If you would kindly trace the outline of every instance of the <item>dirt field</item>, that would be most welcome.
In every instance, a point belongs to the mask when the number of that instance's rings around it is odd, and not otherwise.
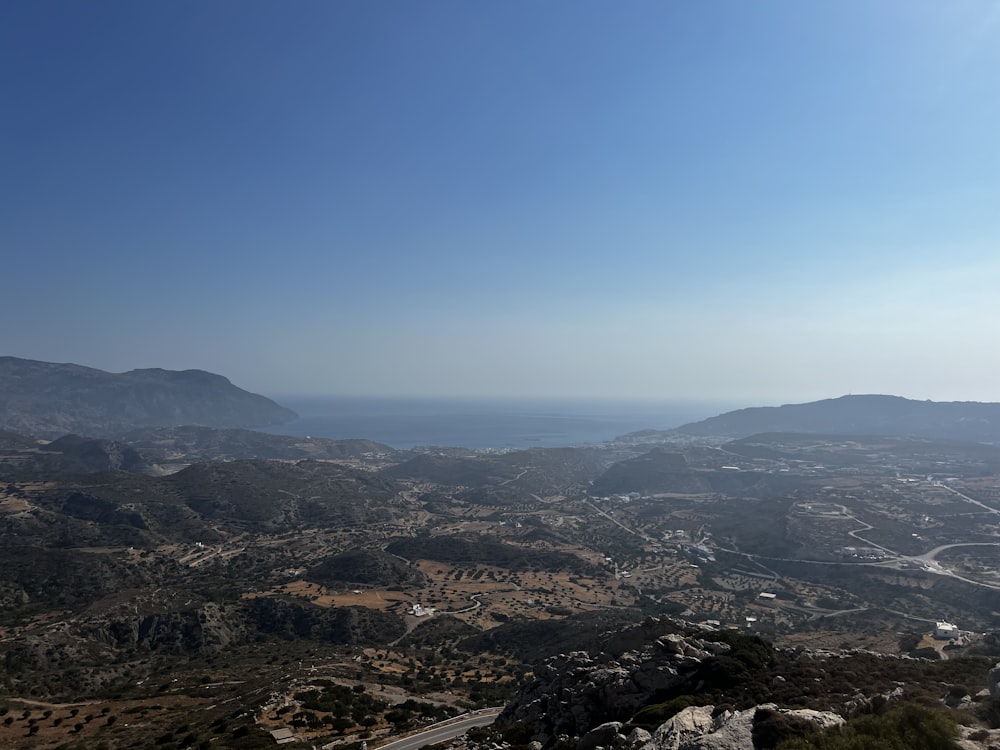
[[[550,619],[554,612],[609,606],[629,606],[635,602],[635,591],[627,580],[617,580],[609,569],[606,577],[584,576],[558,572],[524,571],[517,573],[493,566],[455,567],[432,561],[416,561],[415,565],[428,579],[426,586],[399,591],[377,588],[334,589],[304,580],[295,580],[261,592],[243,594],[247,598],[274,595],[301,597],[320,607],[361,606],[394,613],[406,618],[408,630],[418,625],[421,619],[410,615],[414,605],[421,605],[429,615],[448,613],[480,629],[492,628],[508,618]],[[694,582],[694,574],[671,564],[645,574],[649,579]]]

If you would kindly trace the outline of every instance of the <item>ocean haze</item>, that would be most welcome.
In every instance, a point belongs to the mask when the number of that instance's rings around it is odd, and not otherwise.
[[[265,430],[272,433],[338,439],[361,438],[373,440],[401,449],[419,446],[457,446],[475,449],[549,447],[578,445],[605,442],[625,433],[645,429],[668,429],[742,406],[730,403],[676,400],[669,401],[499,399],[444,398],[310,397],[278,397],[277,401],[299,413],[299,420]]]

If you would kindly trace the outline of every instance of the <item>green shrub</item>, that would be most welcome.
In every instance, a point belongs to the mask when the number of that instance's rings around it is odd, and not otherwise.
[[[806,738],[819,732],[816,724],[808,720],[767,709],[758,709],[753,718],[752,738],[755,750],[771,750],[781,743],[794,738]]]
[[[667,701],[646,706],[638,711],[629,722],[641,726],[655,726],[662,723],[689,706],[698,704],[696,700],[692,695],[682,695]]]
[[[977,714],[991,729],[1000,728],[1000,696],[992,696],[982,700],[977,707]]]
[[[787,740],[777,745],[777,750],[961,750],[956,742],[957,728],[950,716],[943,711],[913,704],[904,704],[895,707],[880,715],[865,715],[849,721],[842,727],[804,737]]]

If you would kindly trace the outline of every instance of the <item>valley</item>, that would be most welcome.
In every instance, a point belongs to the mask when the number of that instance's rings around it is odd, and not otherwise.
[[[3,744],[13,747],[127,747],[270,746],[279,736],[330,748],[377,744],[456,714],[503,705],[546,656],[591,645],[602,634],[655,615],[702,628],[760,634],[778,646],[865,648],[944,659],[995,649],[998,608],[1000,450],[984,445],[861,437],[767,435],[733,441],[673,436],[655,444],[620,441],[590,448],[476,452],[459,449],[371,450],[369,445],[343,446],[340,458],[212,460],[201,446],[196,462],[168,473],[19,474],[18,450],[6,453],[8,476],[0,493],[2,546]],[[955,623],[954,636],[940,641],[929,636],[941,622]],[[222,430],[214,437],[219,455],[231,455]]]

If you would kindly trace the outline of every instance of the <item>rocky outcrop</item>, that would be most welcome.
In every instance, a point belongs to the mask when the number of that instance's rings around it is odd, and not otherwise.
[[[247,629],[238,607],[221,605],[213,602],[192,603],[192,607],[175,610],[142,611],[141,604],[123,603],[101,611],[94,611],[75,622],[61,622],[43,627],[29,629],[3,641],[0,651],[0,669],[8,679],[44,686],[50,694],[68,697],[121,684],[127,675],[140,680],[149,674],[155,653],[162,665],[166,658],[193,658],[213,655],[244,639]]]
[[[802,709],[779,709],[775,704],[764,704],[742,711],[723,711],[716,713],[715,707],[711,705],[686,708],[656,729],[649,741],[639,746],[637,750],[742,750],[759,746],[762,733],[783,723],[800,723],[820,729],[828,729],[843,724],[844,720],[839,714]]]
[[[92,619],[84,625],[83,630],[90,639],[117,649],[153,651],[187,656],[216,653],[243,637],[246,628],[238,615],[215,603],[207,602],[196,608],[186,610],[129,616],[108,616]]]
[[[498,719],[498,727],[503,728],[519,724],[535,727],[534,739],[544,743],[560,735],[580,737],[587,734],[595,725],[630,717],[649,702],[653,696],[685,682],[704,658],[729,652],[729,644],[705,641],[671,632],[677,627],[668,621],[651,619],[638,628],[610,640],[608,649],[595,657],[583,651],[553,657],[537,667],[533,680],[505,710]]]
[[[686,631],[668,619],[650,618],[640,625],[604,635],[591,651],[574,651],[548,659],[535,668],[534,677],[502,712],[495,725],[501,736],[514,744],[537,743],[541,748],[574,746],[579,750],[738,750],[776,747],[785,740],[804,737],[845,724],[845,717],[878,714],[890,704],[907,706],[903,683],[893,680],[892,663],[876,667],[872,660],[885,658],[878,654],[858,651],[843,652],[796,649],[779,651],[756,636],[730,631]],[[882,674],[879,680],[865,682],[868,689],[878,685],[881,692],[857,693],[845,677],[866,666]],[[991,671],[991,685],[996,686],[1000,667]],[[971,698],[963,693],[959,696],[964,706]]]
[[[382,644],[395,640],[405,634],[405,626],[402,619],[392,614],[364,607],[346,607],[324,608],[289,598],[262,597],[246,599],[243,609],[250,623],[258,631],[290,640],[302,638],[337,644],[370,645]]]
[[[669,720],[656,729],[649,741],[642,746],[642,750],[652,750],[657,747],[666,750],[678,750],[682,746],[712,732],[716,726],[713,714],[714,706],[692,706],[682,710]]]
[[[990,696],[995,697],[1000,697],[1000,663],[998,663],[988,672],[988,687]]]

